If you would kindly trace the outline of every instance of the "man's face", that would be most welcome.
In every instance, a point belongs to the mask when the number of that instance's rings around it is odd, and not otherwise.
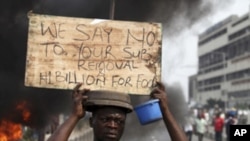
[[[101,108],[94,112],[93,119],[91,119],[90,123],[93,128],[95,137],[95,141],[118,141],[121,137],[123,133],[125,125],[126,115],[124,111],[122,109],[114,107],[103,107],[105,108]]]

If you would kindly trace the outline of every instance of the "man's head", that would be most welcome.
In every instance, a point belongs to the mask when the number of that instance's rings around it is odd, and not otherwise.
[[[201,112],[199,112],[197,116],[198,119],[202,119],[203,117]]]
[[[216,112],[216,117],[219,118],[221,114],[219,111],[217,114]]]
[[[126,112],[123,108],[112,106],[102,106],[104,107],[99,107],[94,109],[92,112],[92,118],[90,118],[90,125],[93,129],[94,135],[94,140],[97,141],[119,141],[123,133],[125,125],[126,117]]]
[[[85,105],[87,111],[93,112],[92,113],[92,118],[90,118],[90,125],[93,129],[94,133],[94,141],[119,141],[123,133],[125,125],[126,115],[128,113],[132,112],[133,108],[131,104],[130,96],[127,94],[111,91],[91,91],[87,93],[88,98],[84,105]]]

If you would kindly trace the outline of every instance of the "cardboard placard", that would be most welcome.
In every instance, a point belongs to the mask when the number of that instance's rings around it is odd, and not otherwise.
[[[29,24],[28,43],[26,63],[25,82],[25,86],[46,88],[71,89],[78,83],[83,83],[83,88],[112,90],[134,94],[149,94],[150,90],[156,81],[160,81],[161,73],[161,56],[162,34],[161,24],[155,23],[136,22],[93,19],[67,17],[46,15],[42,15],[31,13],[29,15]]]

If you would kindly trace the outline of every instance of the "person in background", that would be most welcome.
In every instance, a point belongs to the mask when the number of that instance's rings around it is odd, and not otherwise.
[[[197,117],[195,121],[195,131],[198,137],[198,141],[203,141],[204,134],[208,131],[208,124],[204,118],[203,117],[202,112],[199,112]]]
[[[188,139],[188,141],[192,141],[193,130],[194,122],[192,118],[193,117],[187,116],[185,119],[185,123],[183,127],[184,131],[185,132]]]
[[[226,137],[227,141],[230,141],[230,134],[229,133],[230,129],[230,125],[235,125],[236,124],[235,115],[230,113],[231,112],[227,112],[226,114],[225,123],[225,127]]]
[[[220,113],[217,113],[215,119],[214,117],[213,123],[215,135],[215,141],[222,141],[222,135],[224,124],[224,119],[222,118]]]
[[[243,125],[247,124],[247,113],[244,111],[239,111],[238,114],[239,115],[238,118],[238,123],[239,125]]]
[[[50,137],[47,141],[67,141],[71,133],[79,120],[85,116],[85,110],[92,112],[92,116],[89,121],[90,125],[93,129],[94,141],[119,141],[122,136],[123,132],[125,128],[126,115],[132,111],[132,106],[128,99],[125,106],[120,107],[114,104],[109,104],[112,102],[108,102],[105,98],[105,105],[97,105],[99,106],[92,105],[90,109],[88,106],[88,98],[87,94],[90,91],[86,89],[80,90],[81,84],[78,84],[73,91],[73,95],[74,105],[72,113],[69,117]],[[165,88],[163,84],[158,82],[156,87],[152,90],[151,95],[154,98],[159,99],[159,103],[165,125],[169,133],[170,137],[172,141],[187,141],[187,139],[184,132],[174,118],[168,107],[167,98]],[[132,128],[134,127],[129,127]]]
[[[208,124],[210,120],[210,117],[207,109],[205,107],[203,110],[204,119],[205,119]]]

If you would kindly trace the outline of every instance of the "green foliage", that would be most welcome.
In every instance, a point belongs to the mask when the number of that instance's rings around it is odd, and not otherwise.
[[[211,98],[207,100],[207,103],[206,107],[209,108],[214,108],[215,105],[218,105],[219,108],[225,108],[225,102],[220,99],[215,99]]]

